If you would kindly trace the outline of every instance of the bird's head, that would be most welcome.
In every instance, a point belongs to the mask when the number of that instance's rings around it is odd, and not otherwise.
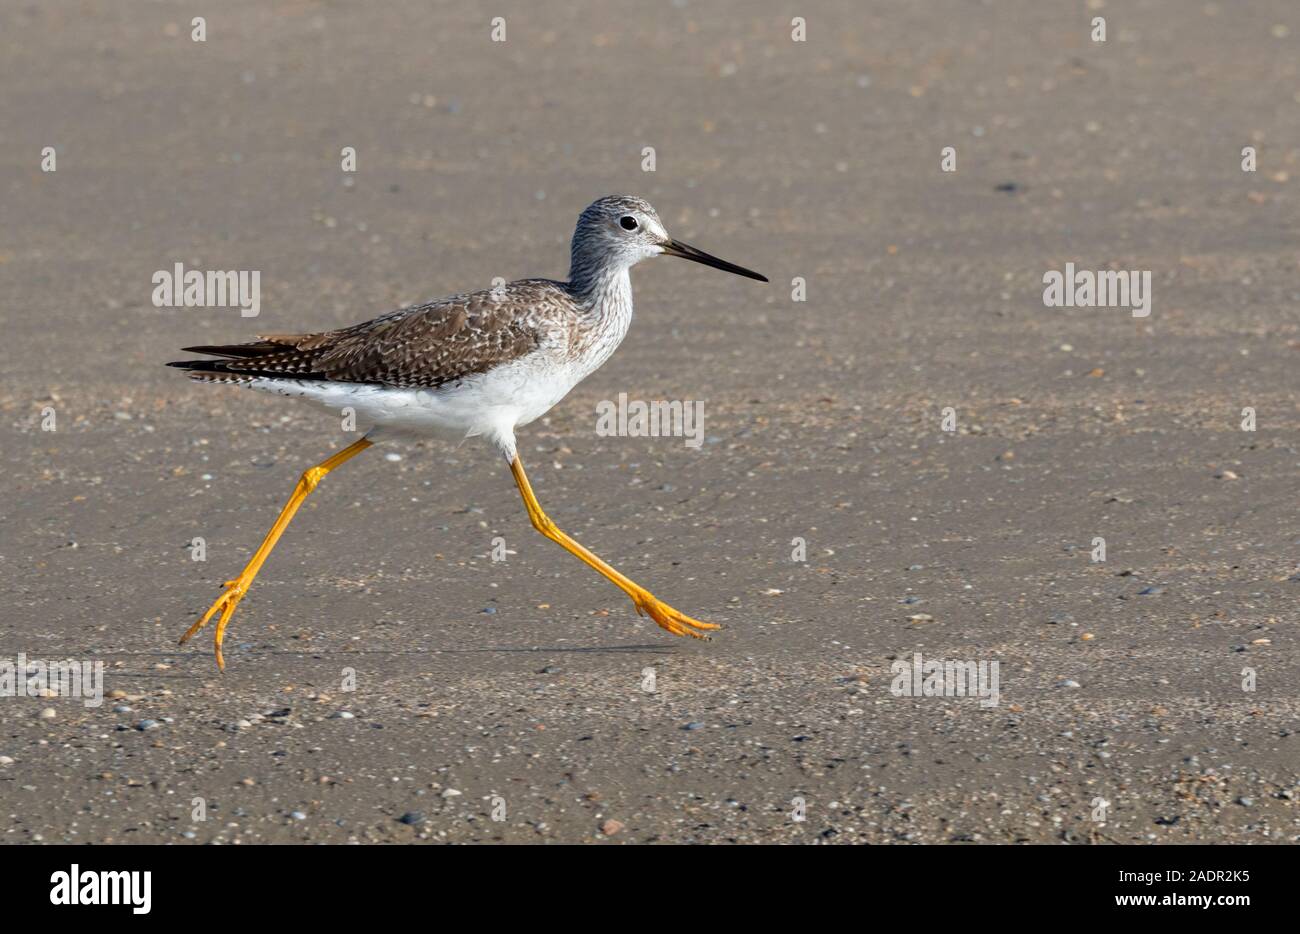
[[[592,203],[580,215],[571,246],[571,281],[584,281],[604,270],[624,270],[643,260],[660,255],[677,256],[763,282],[769,281],[760,274],[717,258],[672,238],[654,208],[645,200],[629,196],[606,196]]]

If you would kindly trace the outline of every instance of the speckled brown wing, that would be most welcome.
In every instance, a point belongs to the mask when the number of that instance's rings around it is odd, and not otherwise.
[[[257,342],[236,345],[192,347],[185,350],[218,356],[224,359],[174,362],[170,365],[187,369],[193,378],[210,381],[242,381],[260,377],[378,384],[401,388],[432,388],[486,371],[529,354],[540,345],[546,325],[555,323],[572,303],[562,285],[545,280],[525,280],[497,289],[464,294],[396,311],[351,327],[319,333],[262,335]]]

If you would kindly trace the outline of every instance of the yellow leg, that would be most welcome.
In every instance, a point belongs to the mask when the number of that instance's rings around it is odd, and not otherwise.
[[[721,628],[715,624],[698,621],[661,602],[646,590],[617,571],[557,527],[544,511],[533,492],[520,459],[517,454],[511,463],[511,470],[535,529],[549,539],[557,543],[615,584],[631,598],[638,614],[650,616],[659,626],[676,635],[688,635],[702,639],[708,639],[699,630],[715,630]]]
[[[215,655],[219,669],[224,670],[225,665],[222,650],[225,631],[238,604],[248,590],[263,564],[304,500],[315,488],[323,477],[335,468],[374,444],[362,438],[318,465],[310,468],[303,473],[291,496],[257,550],[236,579],[226,582],[224,591],[207,611],[180,639],[180,644],[184,644],[208,623],[220,609],[221,613],[215,632]]]

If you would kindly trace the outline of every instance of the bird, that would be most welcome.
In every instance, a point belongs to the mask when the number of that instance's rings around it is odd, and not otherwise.
[[[574,387],[607,361],[625,337],[634,314],[630,270],[638,263],[657,256],[678,257],[761,282],[767,278],[672,238],[654,208],[642,198],[621,195],[600,197],[581,212],[571,239],[568,280],[524,279],[403,308],[349,327],[310,333],[265,334],[248,343],[182,348],[205,358],[169,362],[198,382],[233,385],[306,401],[335,412],[350,410],[365,431],[358,440],[302,473],[281,512],[246,565],[179,641],[185,644],[216,617],[214,651],[217,667],[224,672],[223,640],[232,616],[300,506],[327,474],[380,441],[428,437],[485,439],[505,458],[533,528],[609,580],[630,598],[635,610],[671,634],[705,639],[720,626],[693,618],[677,610],[610,566],[558,527],[537,501],[518,451],[516,430],[543,416]]]

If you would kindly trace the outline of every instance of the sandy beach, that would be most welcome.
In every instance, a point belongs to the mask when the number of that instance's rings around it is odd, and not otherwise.
[[[103,662],[102,705],[71,697],[0,697],[0,841],[7,843],[1276,843],[1300,841],[1297,817],[1300,283],[1294,230],[1300,181],[1300,9],[1292,3],[806,3],[803,42],[784,3],[519,3],[231,3],[208,10],[200,43],[189,6],[170,3],[10,4],[0,16],[2,162],[0,422],[0,658]],[[330,474],[300,512],[233,621],[220,674],[207,635],[175,644],[256,546],[302,471],[351,441],[333,416],[287,400],[189,381],[164,365],[184,347],[343,327],[405,305],[528,276],[565,277],[574,218],[598,195],[646,197],[676,237],[768,275],[768,286],[666,258],[633,271],[637,316],[620,351],[518,440],[539,498],[562,528],[674,606],[725,628],[709,643],[671,637],[610,585],[532,530],[505,463],[481,442],[383,445]],[[153,276],[183,268],[258,272],[259,308],[157,306]],[[1045,305],[1044,275],[1070,269],[1146,274],[1148,308]],[[599,412],[624,399],[678,401],[700,416],[692,436],[599,431]],[[897,689],[925,661],[958,662],[997,680],[997,698]]]

